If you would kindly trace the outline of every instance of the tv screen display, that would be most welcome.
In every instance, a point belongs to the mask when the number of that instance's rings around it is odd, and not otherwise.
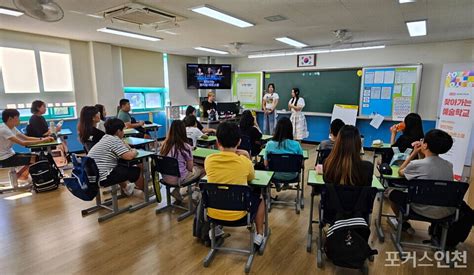
[[[125,93],[125,98],[129,100],[131,105],[132,109],[141,109],[145,108],[145,101],[144,97],[142,93]]]
[[[227,64],[187,64],[187,85],[189,89],[231,89],[231,65]]]

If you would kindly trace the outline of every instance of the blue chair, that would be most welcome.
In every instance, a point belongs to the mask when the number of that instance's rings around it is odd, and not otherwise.
[[[301,205],[300,200],[305,199],[300,196],[300,192],[302,192],[303,188],[301,180],[301,175],[303,164],[303,155],[291,154],[268,154],[268,170],[275,172],[272,181],[275,184],[282,184],[297,183],[296,187],[291,187],[287,190],[296,190],[297,194],[294,202],[282,201],[277,201],[278,197],[273,198],[268,200],[269,205],[268,206],[269,212],[271,209],[271,204],[278,204],[295,205],[295,210],[298,215],[301,209]],[[294,178],[286,180],[282,180],[275,177],[276,173],[293,173],[296,175]]]
[[[249,274],[255,254],[254,242],[255,232],[254,217],[251,217],[250,210],[251,187],[244,185],[224,184],[208,183],[204,183],[199,186],[201,186],[203,206],[205,210],[205,219],[210,222],[211,234],[211,248],[203,263],[203,267],[208,267],[212,261],[218,250],[248,254],[248,258],[245,267],[245,272]],[[224,247],[216,243],[215,230],[216,225],[235,227],[245,226],[249,229],[250,237],[249,247],[248,250]],[[247,215],[239,221],[233,221],[219,220],[208,216],[208,208],[231,211],[246,211]]]

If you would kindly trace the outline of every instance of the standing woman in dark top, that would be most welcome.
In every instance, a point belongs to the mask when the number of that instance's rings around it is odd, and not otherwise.
[[[251,146],[252,144],[251,151],[251,155],[257,155],[261,150],[261,142],[262,134],[257,123],[255,118],[249,110],[245,110],[241,116],[239,125],[241,133],[241,136],[246,136],[250,138]]]
[[[372,182],[373,168],[373,164],[368,161],[363,161],[360,154],[362,143],[358,128],[351,125],[345,125],[340,130],[338,134],[333,148],[323,165],[323,178],[325,183],[339,184],[343,185],[360,186],[371,186]]]
[[[394,125],[390,128],[391,134],[391,143],[392,147],[399,147],[400,152],[404,152],[408,148],[413,148],[411,144],[416,141],[420,141],[424,136],[421,117],[415,113],[409,113],[404,119],[404,129],[400,129],[399,124]],[[396,136],[399,131],[403,133],[396,140]]]
[[[46,103],[40,100],[36,100],[32,102],[31,109],[32,116],[30,117],[28,126],[26,128],[26,132],[27,136],[36,137],[41,137],[48,136],[52,134],[49,128],[45,118],[43,116],[46,112]],[[61,131],[61,126],[56,127],[56,132]]]
[[[101,121],[100,117],[100,113],[96,107],[92,106],[84,106],[81,111],[80,118],[78,126],[78,131],[80,142],[85,146],[88,142],[92,145],[96,144],[106,134],[95,126]]]

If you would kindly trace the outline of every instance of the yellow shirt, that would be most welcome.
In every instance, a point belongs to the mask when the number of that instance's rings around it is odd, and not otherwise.
[[[220,153],[209,155],[205,160],[204,165],[208,182],[211,183],[232,184],[245,185],[256,177],[252,162],[245,156],[240,156],[233,152],[221,151]],[[219,210],[211,208],[208,208],[208,215],[212,218],[223,220],[232,221],[238,220],[242,218],[247,214],[246,211],[241,211]]]

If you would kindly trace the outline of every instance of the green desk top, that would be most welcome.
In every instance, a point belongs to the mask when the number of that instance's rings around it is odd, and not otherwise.
[[[303,157],[305,160],[309,158],[308,155],[308,153],[309,155],[308,150],[303,150]],[[260,153],[259,154],[260,157],[263,157],[265,153],[265,149],[262,149]]]
[[[138,154],[139,155],[135,156],[134,160],[141,159],[155,154],[156,153],[148,151],[142,150],[137,150]]]
[[[28,148],[40,148],[56,146],[61,144],[62,143],[60,139],[59,138],[55,141],[49,142],[45,142],[32,145],[25,146]]]
[[[404,177],[402,177],[398,174],[399,170],[399,166],[391,166],[392,172],[392,174],[390,175],[382,175],[381,174],[382,178],[387,179],[404,179]]]
[[[260,170],[255,170],[255,179],[254,179],[248,184],[251,185],[256,186],[265,187],[269,184],[274,172],[270,171]],[[207,181],[207,176],[203,176],[202,180]]]
[[[201,148],[199,147],[194,150],[193,151],[193,157],[196,158],[200,158],[204,159],[205,158],[209,155],[221,152],[218,150],[205,148]]]
[[[155,141],[151,139],[147,139],[132,137],[128,137],[123,139],[123,141],[127,144],[131,146],[136,146],[143,145],[147,144],[152,143]]]
[[[261,141],[262,140],[263,141],[267,141],[271,139],[272,139],[273,136],[271,135],[262,135]]]
[[[144,123],[143,128],[159,128],[163,126],[159,124],[151,123],[153,124],[145,124]]]
[[[128,129],[124,129],[124,135],[131,135],[137,134],[141,133],[137,130],[132,128],[126,128]]]
[[[210,143],[212,142],[216,142],[217,138],[216,136],[208,136],[208,138],[207,139],[201,138],[201,137],[197,139],[198,141],[202,142],[206,142]]]
[[[315,170],[310,170],[309,172],[308,181],[308,185],[316,186],[325,184],[324,180],[323,179],[323,175],[317,174]],[[373,174],[372,183],[372,187],[374,187],[378,189],[379,190],[384,190],[384,188],[377,177],[374,175]]]
[[[61,129],[57,134],[59,136],[63,136],[72,135],[72,131],[70,129],[66,128],[65,129]]]

